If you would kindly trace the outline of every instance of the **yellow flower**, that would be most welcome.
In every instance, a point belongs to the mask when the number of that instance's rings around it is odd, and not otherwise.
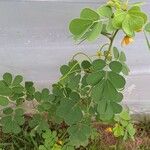
[[[112,133],[113,132],[111,127],[109,127],[105,129],[105,132],[110,133]]]
[[[125,46],[133,42],[134,41],[133,38],[126,35],[123,39],[121,43],[122,46]]]

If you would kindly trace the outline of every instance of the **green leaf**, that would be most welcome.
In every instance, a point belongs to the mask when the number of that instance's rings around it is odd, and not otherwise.
[[[113,102],[111,102],[111,104],[114,114],[118,114],[122,112],[122,106],[120,104]]]
[[[49,93],[50,93],[49,89],[45,88],[42,90],[41,97],[41,99],[44,101],[48,101],[49,99]]]
[[[70,69],[69,66],[65,65],[63,65],[62,67],[61,65],[60,71],[62,75],[64,75],[68,73]]]
[[[72,20],[69,27],[70,31],[73,35],[82,37],[89,29],[93,24],[93,21],[91,20],[87,20],[78,18],[73,20]]]
[[[12,92],[10,88],[2,81],[0,81],[0,95],[9,96],[10,96]]]
[[[131,120],[131,118],[128,111],[127,110],[123,110],[120,114],[120,117],[123,119],[129,121],[127,120]]]
[[[76,60],[72,60],[68,63],[68,67],[69,66],[71,71],[73,72],[77,72],[77,73],[81,72],[81,69],[78,61]]]
[[[22,105],[25,100],[24,98],[19,98],[16,100],[16,104],[17,106]]]
[[[71,126],[68,128],[68,132],[70,136],[69,138],[70,142],[71,145],[74,146],[78,147],[81,146],[86,146],[88,144],[88,140],[91,134],[91,127],[89,125],[80,123],[81,124],[78,124]]]
[[[50,130],[48,130],[42,134],[42,136],[44,140],[43,145],[41,145],[39,146],[39,150],[50,150],[48,149],[53,150],[61,150],[61,146],[60,146],[56,144],[58,140],[57,135],[57,134],[54,130],[53,132]]]
[[[115,46],[113,49],[114,58],[117,60],[119,57],[119,52],[117,48]]]
[[[59,117],[63,118],[65,122],[69,125],[70,125],[74,124],[78,122],[82,119],[83,115],[81,110],[79,106],[77,104],[78,101],[74,101],[69,99],[63,99],[62,101],[61,99],[61,103],[60,105],[57,109],[56,113]]]
[[[124,128],[118,124],[117,123],[113,129],[114,133],[115,138],[116,137],[119,137],[124,135]]]
[[[126,60],[126,56],[124,52],[122,51],[121,50],[119,59],[121,62],[125,62]]]
[[[149,32],[150,34],[150,22],[148,23],[147,23],[145,27],[145,31]]]
[[[88,84],[86,80],[87,80],[87,78],[88,74],[86,74],[82,77],[81,82],[82,86],[80,87],[82,88],[86,87]]]
[[[16,110],[14,116],[10,115],[2,117],[1,121],[2,127],[3,132],[6,133],[12,133],[17,134],[22,131],[21,130],[20,126],[24,124],[25,120],[23,115],[21,111],[21,109],[17,109],[19,110]]]
[[[9,103],[9,101],[7,97],[1,96],[0,97],[0,105],[3,106],[7,106]]]
[[[122,64],[118,61],[112,61],[109,65],[110,69],[114,72],[119,73],[122,71]]]
[[[35,92],[34,96],[37,101],[41,101],[42,97],[42,94],[38,91],[36,92]]]
[[[51,85],[53,86],[53,87],[52,91],[55,96],[59,97],[63,97],[64,96],[62,88],[61,88],[56,84]]]
[[[107,101],[103,100],[102,100],[100,101],[99,102],[97,108],[98,113],[101,115],[101,114],[105,114],[105,112],[107,108]]]
[[[111,18],[112,14],[113,14],[112,9],[111,7],[107,6],[101,6],[103,7],[99,7],[97,10],[98,14],[101,16],[108,17],[106,18]]]
[[[18,93],[16,94],[20,94],[23,93],[24,89],[24,87],[20,85],[21,86],[16,86],[12,88],[13,92]]]
[[[12,120],[11,116],[6,116],[1,118],[2,130],[4,133],[11,133],[12,129]]]
[[[31,89],[32,86],[33,88],[33,82],[31,81],[26,81],[25,84],[25,88],[27,91]]]
[[[76,92],[71,92],[69,96],[70,99],[74,101],[76,101],[80,100],[80,95]]]
[[[119,120],[121,124],[123,127],[128,127],[126,126],[130,123],[128,121],[120,119],[121,120]]]
[[[72,33],[75,40],[81,40],[83,41],[87,39],[88,41],[92,41],[97,39],[99,36],[101,32],[102,28],[102,23],[98,20],[100,20],[100,17],[98,13],[93,10],[89,8],[86,8],[81,11],[80,18],[75,18],[77,19],[72,20],[69,26],[69,29],[71,33]]]
[[[62,149],[63,150],[75,150],[74,146],[72,146],[68,144],[69,145],[65,144]]]
[[[96,111],[98,111],[100,115],[100,119],[103,121],[107,121],[111,120],[114,116],[113,110],[111,105],[105,101],[100,101],[98,104],[98,110]]]
[[[4,81],[8,84],[6,85],[10,85],[12,81],[12,75],[9,73],[5,73],[3,76]]]
[[[146,22],[147,21],[147,17],[145,13],[141,12],[140,8],[136,6],[132,7],[131,7],[129,11],[126,12],[121,10],[116,11],[116,14],[115,12],[114,17],[112,21],[113,26],[118,29],[122,28],[127,35],[132,37],[134,36],[134,32],[139,30],[142,29],[142,28]]]
[[[126,83],[126,82],[123,76],[120,75],[113,72],[109,72],[109,74],[108,75],[110,80],[115,87],[115,88],[119,89],[123,89]]]
[[[80,78],[81,80],[81,75],[77,74],[79,75],[74,75],[76,76],[72,75],[74,76],[70,76],[68,83],[68,88],[70,88],[72,90],[77,90],[79,88]]]
[[[94,21],[99,20],[100,16],[97,14],[98,13],[93,10],[89,8],[86,8],[82,10],[80,16],[80,18]]]
[[[117,96],[118,97],[114,100],[117,102],[121,102],[123,99],[123,94],[122,93],[118,93]]]
[[[143,11],[142,13],[140,7],[136,6],[133,6],[128,12],[129,14],[135,16],[135,15],[142,18],[144,21],[145,24],[147,21],[147,16]]]
[[[129,75],[130,70],[127,65],[128,64],[122,63],[123,69],[122,68],[122,73],[125,75]]]
[[[102,71],[97,71],[99,72],[94,72],[88,75],[86,79],[87,83],[90,85],[95,85],[99,82],[101,81],[104,76],[104,72]]]
[[[128,36],[132,37],[136,34],[134,34],[134,30],[130,24],[130,23],[132,19],[128,16],[126,16],[125,20],[127,21],[123,21],[122,26],[123,30]]]
[[[116,28],[118,29],[122,27],[122,24],[126,16],[126,12],[118,10],[117,10],[115,14],[114,13],[114,18],[112,19],[112,23],[115,29]]]
[[[8,108],[3,109],[3,113],[7,115],[12,114],[13,113],[13,109],[10,107],[6,107]]]
[[[19,85],[23,80],[23,77],[21,75],[17,75],[14,79],[12,85],[15,86]]]
[[[91,65],[91,63],[89,61],[85,60],[81,63],[82,68],[85,69],[90,69]]]
[[[107,79],[105,82],[104,86],[103,97],[105,100],[113,101],[117,101],[115,100],[118,99],[118,92],[110,80]]]
[[[130,123],[130,124],[127,125],[127,130],[128,132],[131,137],[132,138],[135,134],[136,132],[133,126],[134,125]]]
[[[112,24],[112,19],[110,19],[106,27],[106,32],[113,32],[115,29]]]
[[[30,127],[35,129],[37,132],[37,133],[41,134],[43,130],[44,131],[45,131],[49,130],[49,126],[45,119],[42,115],[38,114],[35,114],[32,119],[31,121],[30,119],[29,125]]]
[[[100,101],[103,97],[103,95],[104,83],[105,83],[103,79],[101,82],[100,82],[92,88],[91,95],[93,100],[96,102]]]
[[[102,23],[100,22],[98,22],[94,24],[92,28],[92,31],[88,33],[90,34],[87,35],[87,40],[89,41],[93,41],[97,39],[100,35],[102,30]]]
[[[94,70],[101,70],[106,66],[106,62],[104,60],[100,59],[97,59],[93,61],[92,64]]]
[[[24,116],[24,110],[21,108],[17,108],[15,111],[16,115],[22,116],[23,114]]]
[[[33,85],[34,85],[34,83],[30,81],[26,81],[28,82],[25,82],[25,88],[26,96],[26,100],[30,100],[29,101],[34,99],[34,97],[35,89]]]

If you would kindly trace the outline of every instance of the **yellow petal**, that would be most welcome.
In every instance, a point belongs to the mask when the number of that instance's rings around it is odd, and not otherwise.
[[[113,128],[109,127],[105,129],[106,132],[111,133],[112,133],[112,129]]]
[[[123,46],[125,46],[133,42],[134,41],[132,37],[126,36],[125,36],[122,41],[121,44]]]

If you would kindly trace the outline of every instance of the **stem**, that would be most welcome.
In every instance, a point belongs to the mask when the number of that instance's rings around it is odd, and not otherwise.
[[[105,46],[109,45],[109,43],[108,43],[104,44],[100,49],[101,52],[102,50]]]
[[[62,135],[60,138],[60,140],[64,140],[64,138],[66,135],[67,133],[67,129]]]
[[[119,138],[117,141],[116,145],[115,150],[122,150],[122,140]]]
[[[111,51],[113,44],[115,38],[119,30],[117,29],[114,33],[110,39],[110,43],[107,53],[105,60],[106,60],[108,56]]]
[[[92,62],[91,58],[86,54],[82,52],[80,52],[76,53],[73,57],[72,60],[74,60],[76,56],[81,55],[87,56],[86,57],[90,60],[88,61]]]
[[[60,78],[59,82],[65,79],[73,70],[78,64],[77,62],[70,70],[68,73]]]
[[[112,38],[108,35],[111,35],[109,33],[101,32],[101,34],[105,36],[109,39]]]
[[[30,136],[29,134],[31,141],[35,147],[36,148],[38,149],[38,145],[37,144],[31,135]]]

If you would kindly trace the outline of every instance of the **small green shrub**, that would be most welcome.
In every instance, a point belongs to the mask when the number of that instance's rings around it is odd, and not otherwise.
[[[115,39],[118,32],[123,32],[125,36],[123,37],[122,45],[127,45],[131,43],[136,33],[143,29],[148,46],[150,47],[147,35],[150,30],[150,24],[147,20],[147,16],[140,8],[141,3],[132,4],[118,0],[111,0],[101,6],[96,10],[88,8],[83,9],[80,14],[80,17],[72,20],[69,26],[70,31],[74,39],[79,42],[88,41],[94,41],[100,37],[103,36],[107,38],[108,42],[102,45],[99,49],[95,57],[91,57],[81,52],[75,54],[71,60],[66,64],[61,66],[60,69],[61,76],[58,82],[52,85],[52,90],[46,89],[46,88],[41,91],[37,91],[32,81],[23,83],[23,77],[19,75],[14,77],[9,73],[5,73],[2,80],[0,82],[0,105],[2,105],[0,122],[4,133],[11,134],[18,134],[22,131],[25,124],[29,125],[30,138],[33,140],[36,134],[42,135],[44,141],[35,146],[38,150],[74,150],[75,148],[86,147],[93,138],[93,122],[98,122],[109,123],[114,126],[112,131],[115,137],[126,140],[130,138],[134,139],[135,130],[134,128],[128,111],[123,110],[121,103],[123,99],[123,91],[125,88],[126,81],[125,77],[129,74],[129,69],[126,63],[126,57],[124,51],[117,50],[119,49],[113,46],[114,39]],[[34,113],[26,122],[26,117],[27,113],[23,105],[25,101],[31,101],[35,102]],[[87,58],[79,61],[76,58],[77,55],[83,55]],[[65,130],[58,131],[61,127]]]

